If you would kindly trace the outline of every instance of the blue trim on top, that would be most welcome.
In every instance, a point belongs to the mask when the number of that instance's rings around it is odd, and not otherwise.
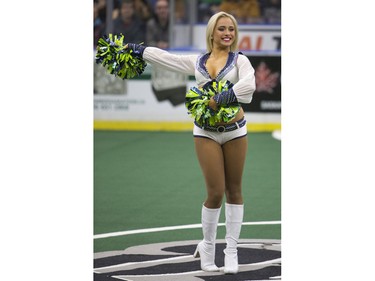
[[[222,80],[225,75],[232,70],[236,63],[239,53],[237,52],[229,52],[228,57],[228,58],[225,65],[220,71],[217,75],[216,77],[211,77],[206,67],[206,63],[210,53],[206,53],[199,56],[197,60],[196,67],[199,72],[207,79],[219,81]]]

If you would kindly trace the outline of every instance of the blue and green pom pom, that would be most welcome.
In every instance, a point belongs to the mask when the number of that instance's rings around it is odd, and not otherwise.
[[[185,105],[188,110],[188,114],[192,116],[198,125],[203,126],[208,125],[213,126],[217,123],[222,122],[226,123],[234,119],[236,115],[240,109],[240,104],[238,103],[220,106],[219,106],[217,111],[215,111],[208,106],[211,97],[224,91],[226,91],[233,87],[233,84],[229,81],[218,81],[212,80],[204,85],[203,88],[192,87],[186,94],[185,99]]]
[[[129,79],[138,76],[143,73],[147,64],[142,58],[132,55],[132,50],[127,48],[126,43],[124,46],[124,35],[121,34],[120,36],[109,34],[109,36],[104,36],[98,40],[95,59],[97,64],[101,64],[106,68],[109,73],[119,77],[123,79]]]

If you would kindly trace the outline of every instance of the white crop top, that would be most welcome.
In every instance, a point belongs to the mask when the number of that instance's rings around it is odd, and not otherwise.
[[[225,66],[216,77],[210,77],[205,65],[209,55],[208,53],[199,55],[180,55],[172,54],[164,50],[154,47],[148,47],[144,50],[143,57],[149,63],[166,69],[183,73],[190,75],[194,75],[199,88],[211,80],[221,81],[219,80],[228,80],[234,84],[233,89],[238,101],[242,103],[250,103],[254,92],[256,88],[255,81],[254,70],[250,62],[247,57],[237,52],[236,53],[230,52]]]

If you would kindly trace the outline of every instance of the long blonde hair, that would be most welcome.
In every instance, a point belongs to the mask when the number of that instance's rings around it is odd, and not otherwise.
[[[212,52],[213,46],[213,40],[212,36],[216,25],[218,20],[223,17],[227,17],[231,19],[234,25],[235,31],[235,37],[233,42],[231,46],[230,47],[230,51],[236,51],[238,48],[238,25],[236,20],[232,15],[225,12],[219,12],[215,14],[209,19],[209,20],[207,24],[206,31],[206,44],[207,52]]]

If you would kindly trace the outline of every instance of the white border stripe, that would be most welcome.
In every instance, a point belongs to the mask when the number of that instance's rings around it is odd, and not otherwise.
[[[206,273],[206,272],[202,270],[198,270],[196,271],[182,272],[174,273],[160,274],[140,275],[123,275],[111,276],[111,277],[123,280],[127,280],[131,281],[131,279],[126,279],[129,278],[140,278],[144,277],[148,278],[153,277],[167,277],[185,275],[191,275],[195,274]],[[281,263],[281,258],[276,258],[276,259],[259,262],[255,263],[247,264],[239,264],[239,268],[248,268],[249,266],[253,267],[256,266],[267,265],[271,265],[277,263]],[[220,271],[213,273],[223,272],[223,268],[220,268]],[[277,277],[269,277],[274,279],[272,280],[276,280],[273,278],[279,278],[279,276],[275,276]],[[140,279],[135,279],[138,280],[142,280]],[[261,281],[263,280],[258,280]]]
[[[166,262],[171,263],[175,261],[189,259],[194,259],[193,255],[186,255],[182,256],[169,258],[164,258],[160,259],[143,261],[139,262],[131,262],[113,265],[104,267],[96,268],[94,270],[95,273],[106,273],[104,270],[116,268],[120,268],[122,269],[125,267],[127,267],[135,265],[140,265],[156,263],[160,265],[162,263]]]
[[[158,232],[176,230],[187,229],[200,228],[203,226],[200,224],[192,224],[188,225],[172,226],[164,227],[152,228],[133,230],[116,232],[100,234],[94,235],[94,239],[99,239],[112,237],[129,235],[136,234],[145,233]],[[243,222],[242,226],[243,225],[274,225],[281,224],[281,221],[264,221],[262,222]],[[219,223],[218,226],[225,226],[225,223]]]

